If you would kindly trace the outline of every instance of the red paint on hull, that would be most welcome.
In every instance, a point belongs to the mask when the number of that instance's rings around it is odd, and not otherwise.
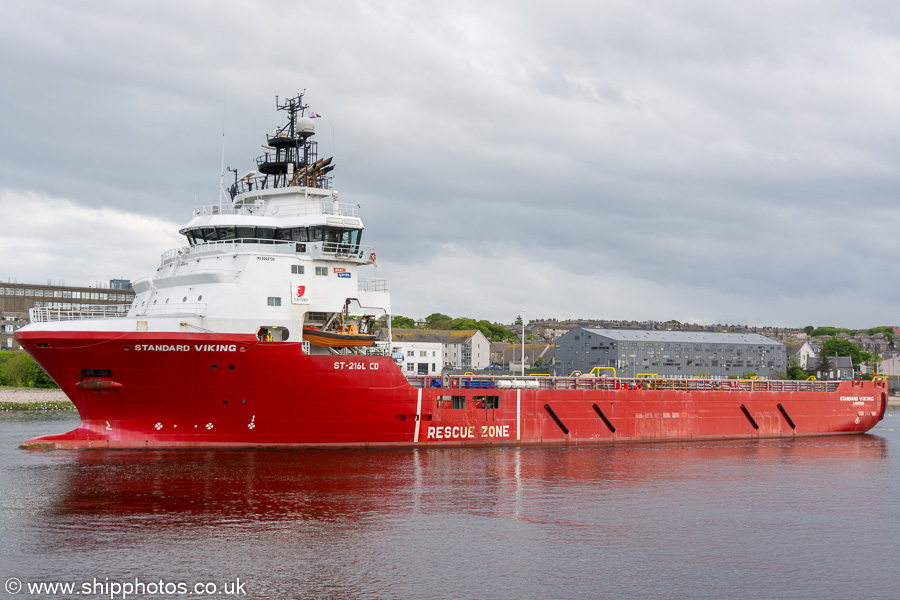
[[[888,392],[883,382],[841,382],[831,391],[814,391],[811,386],[791,391],[652,389],[629,389],[628,384],[597,390],[599,380],[575,382],[591,389],[501,389],[413,387],[389,357],[304,355],[300,343],[259,341],[253,335],[172,334],[21,331],[16,338],[77,405],[82,423],[71,432],[26,440],[23,447],[113,448],[212,447],[316,447],[594,443],[781,437],[864,433],[883,417]],[[109,372],[108,382],[84,385],[84,370]]]

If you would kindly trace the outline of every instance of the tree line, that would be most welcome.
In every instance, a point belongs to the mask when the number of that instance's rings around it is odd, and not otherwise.
[[[498,324],[492,323],[486,320],[478,320],[468,317],[460,317],[454,318],[441,313],[434,313],[425,318],[424,329],[439,330],[480,330],[491,342],[517,341],[518,337],[514,332]],[[416,321],[411,318],[399,315],[394,315],[391,320],[391,329],[416,329]]]
[[[808,336],[813,337],[818,337],[835,336],[842,333],[852,336],[862,333],[872,336],[882,332],[892,348],[893,346],[893,327],[889,326],[884,326],[857,330],[825,326],[819,327],[808,325],[803,329]]]
[[[27,353],[20,351],[0,351],[0,386],[13,387],[42,388],[58,388],[52,380],[46,373]]]

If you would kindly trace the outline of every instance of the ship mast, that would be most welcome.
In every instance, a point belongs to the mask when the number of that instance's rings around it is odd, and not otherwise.
[[[276,96],[276,109],[288,112],[288,120],[286,124],[276,129],[274,133],[267,137],[266,153],[256,159],[258,171],[264,176],[261,187],[272,187],[276,188],[293,186],[316,187],[328,187],[328,180],[326,176],[335,166],[331,164],[332,158],[317,160],[317,143],[311,139],[315,133],[315,124],[308,112],[309,107],[303,101],[304,92],[281,103]]]

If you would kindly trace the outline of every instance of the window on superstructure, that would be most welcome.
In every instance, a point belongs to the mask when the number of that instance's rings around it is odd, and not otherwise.
[[[235,238],[247,240],[248,239],[254,239],[256,236],[255,227],[249,226],[236,226],[235,229]]]
[[[348,230],[344,230],[341,235],[341,243],[352,246],[357,246],[360,242],[361,234],[361,230],[355,229]]]
[[[281,306],[281,298],[279,297],[267,297],[267,302],[269,306]]]
[[[340,242],[341,232],[339,229],[332,228],[330,227],[326,227],[324,233],[324,241],[327,242],[336,243]]]
[[[319,276],[327,276],[328,274],[328,268],[323,266],[317,266],[316,269],[316,275]]]
[[[304,265],[291,265],[291,270],[292,274],[304,274]]]
[[[233,227],[217,227],[216,230],[218,240],[223,241],[231,240],[235,239],[236,235],[235,228]]]

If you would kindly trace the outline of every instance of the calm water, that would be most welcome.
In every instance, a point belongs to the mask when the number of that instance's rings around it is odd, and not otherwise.
[[[34,435],[62,431],[77,424],[75,416],[0,413],[0,583],[15,576],[25,587],[16,595],[0,590],[0,598],[233,597],[236,590],[251,598],[899,598],[900,587],[900,410],[894,408],[870,435],[793,441],[653,444],[564,448],[256,452],[142,451],[24,452],[16,444]],[[111,585],[137,582],[201,587],[213,594],[178,593],[135,594]],[[36,582],[72,582],[80,594],[28,592]]]

